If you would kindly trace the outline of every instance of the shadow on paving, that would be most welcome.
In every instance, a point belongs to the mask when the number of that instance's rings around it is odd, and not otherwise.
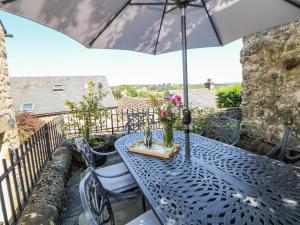
[[[69,181],[68,182],[66,188],[66,193],[63,210],[60,216],[61,225],[88,225],[82,215],[83,211],[81,207],[79,192],[79,184],[81,179],[85,173],[84,169],[73,166]],[[142,201],[141,197],[133,199],[118,201],[112,199],[112,204],[116,225],[121,225],[125,224],[139,215],[143,213],[142,206]],[[120,157],[116,155],[117,156],[109,157],[107,161],[102,167],[117,163],[121,161]]]

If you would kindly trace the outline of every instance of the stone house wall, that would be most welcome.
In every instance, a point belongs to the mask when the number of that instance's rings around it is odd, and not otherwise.
[[[11,114],[14,119],[15,115],[13,107],[9,81],[7,63],[4,32],[0,25],[0,113],[7,113]],[[0,133],[0,158],[7,158],[8,156],[7,151],[9,147],[15,148],[19,146],[19,141],[17,128],[16,125],[14,129],[9,129],[4,132]],[[2,125],[6,123],[9,117],[5,115],[0,117],[0,121]]]
[[[241,129],[241,134],[256,139],[260,139],[270,143],[275,143],[279,141],[283,134],[284,127],[300,127],[300,21],[292,23],[274,28],[267,31],[251,35],[243,39],[244,48],[241,51],[241,61],[243,69],[243,88],[242,99],[243,117]]]

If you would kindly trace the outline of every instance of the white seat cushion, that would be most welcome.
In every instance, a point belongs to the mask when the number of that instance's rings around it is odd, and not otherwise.
[[[111,176],[119,174],[126,172],[128,172],[128,170],[126,166],[122,161],[121,163],[119,163],[108,166],[101,168],[97,168],[97,172],[98,172],[104,175],[109,175]]]
[[[119,193],[127,191],[137,187],[137,185],[134,179],[130,173],[125,174],[119,177],[111,178],[105,178],[98,176],[99,179],[102,184],[107,190]],[[123,173],[127,171],[128,171],[127,168],[124,163],[119,163],[114,165],[113,165],[102,168],[97,169],[97,171],[101,174],[109,176],[109,175],[113,176],[114,175]]]
[[[156,216],[152,210],[148,210],[148,211],[144,213],[128,223],[125,225],[161,225],[161,224]]]

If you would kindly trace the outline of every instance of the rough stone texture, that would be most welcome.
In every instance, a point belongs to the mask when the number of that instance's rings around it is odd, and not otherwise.
[[[10,84],[8,75],[7,60],[5,45],[5,41],[4,32],[1,26],[0,27],[0,113],[10,113],[14,119],[15,115],[12,102],[12,101]],[[13,129],[8,130],[4,133],[0,134],[0,144],[1,158],[8,158],[9,156],[7,151],[9,147],[14,148],[15,148],[19,146],[19,141],[17,128],[16,127]],[[5,123],[9,118],[9,117],[5,115],[0,118],[0,123]]]
[[[283,134],[284,127],[288,126],[293,127],[300,127],[300,21],[292,23],[274,28],[267,31],[251,35],[243,39],[244,46],[241,52],[241,61],[243,68],[243,90],[242,97],[243,117],[241,129],[242,134],[253,138],[255,144],[259,143],[254,139],[260,139],[266,142],[275,143],[279,141]]]
[[[59,214],[61,210],[64,201],[65,187],[71,165],[72,158],[72,154],[71,150],[66,147],[60,147],[53,156],[53,159],[49,163],[42,174],[40,179],[36,186],[22,215],[18,222],[18,225],[54,225],[59,224]]]

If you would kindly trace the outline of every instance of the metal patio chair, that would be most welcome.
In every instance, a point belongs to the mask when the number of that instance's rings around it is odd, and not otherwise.
[[[115,221],[110,199],[113,198],[120,200],[133,198],[139,196],[139,193],[132,193],[134,192],[126,193],[117,193],[107,189],[97,177],[97,173],[94,169],[90,167],[88,172],[82,180],[81,180],[79,188],[82,207],[87,221],[91,225],[101,225],[110,223],[111,225],[115,225]],[[149,210],[127,224],[128,225],[141,225],[139,224],[148,225],[158,225],[160,224],[158,220],[152,210]]]
[[[98,152],[93,150],[89,145],[84,137],[74,138],[74,143],[76,147],[81,153],[87,167],[90,167],[94,169],[97,176],[105,188],[118,193],[125,192],[137,188],[137,185],[134,179],[129,172],[126,166],[123,162],[108,166],[100,168],[95,168],[95,155],[102,156],[107,156],[112,155],[117,153],[117,151],[106,153]]]
[[[240,122],[237,120],[224,116],[212,116],[208,118],[207,123],[202,133],[200,134],[202,135],[209,138],[217,140],[230,145],[237,145],[240,139]]]
[[[273,148],[266,156],[276,159],[283,162],[290,163],[291,163],[297,166],[300,166],[300,128],[296,129],[286,128],[282,139],[280,143],[276,144]]]
[[[133,132],[139,131],[145,124],[145,120],[147,116],[148,117],[150,121],[150,124],[154,125],[154,114],[150,114],[149,112],[131,112],[133,113],[128,113],[127,118],[127,122],[124,129],[125,134],[129,134]]]

